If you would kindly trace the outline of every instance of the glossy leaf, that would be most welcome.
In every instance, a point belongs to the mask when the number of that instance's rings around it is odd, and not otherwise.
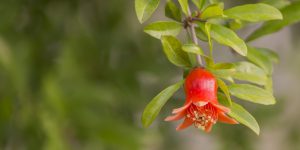
[[[226,16],[230,18],[243,20],[251,22],[265,21],[272,20],[282,19],[282,15],[280,11],[276,8],[272,6],[265,4],[259,3],[257,4],[249,4],[238,6],[225,10],[224,13]]]
[[[255,118],[245,109],[240,105],[236,103],[232,103],[232,106],[230,108],[231,111],[227,114],[230,116],[235,119],[242,124],[248,127],[252,130],[259,136],[260,130],[259,126]]]
[[[135,0],[135,9],[139,22],[142,23],[144,22],[151,17],[151,16],[157,8],[159,4],[160,0]]]
[[[272,60],[277,59],[278,59],[278,57],[270,55],[267,54],[267,52],[263,52],[264,50],[265,49],[261,49],[248,46],[248,50],[247,59],[248,59],[260,67],[268,74],[272,74],[273,70]]]
[[[172,36],[162,36],[161,40],[163,47],[164,52],[166,55],[169,61],[175,65],[180,67],[184,67],[186,68],[191,67],[188,57],[187,53],[182,50],[182,46],[179,40]]]
[[[195,54],[204,55],[203,51],[198,45],[194,44],[190,43],[192,44],[185,44],[182,46],[182,50],[186,52]]]
[[[235,67],[236,71],[232,77],[239,80],[242,80],[250,82],[261,85],[265,85],[267,81],[267,75],[265,71],[253,64],[249,62],[244,62],[246,61],[242,62],[235,63]]]
[[[189,8],[188,4],[188,0],[178,0],[179,4],[180,4],[181,8],[185,15],[189,15],[188,12],[188,6]]]
[[[217,82],[220,89],[222,90],[226,97],[226,99],[228,102],[227,103],[231,106],[232,105],[232,101],[230,95],[230,93],[228,87],[225,82],[220,79],[217,79]]]
[[[160,22],[155,22],[148,25],[144,28],[144,32],[145,32],[154,37],[159,39],[162,37],[160,36],[168,35],[175,36],[179,34],[182,28],[182,24],[177,22],[171,21],[158,21]]]
[[[233,85],[228,86],[231,94],[238,98],[255,103],[267,105],[275,104],[275,99],[272,94],[268,91],[259,87],[253,85],[247,84],[231,84]]]
[[[236,71],[233,64],[229,63],[217,63],[219,64],[215,64],[210,68],[208,68],[216,77],[225,79],[231,82],[233,82],[233,78],[232,80],[231,76],[234,75],[235,71]]]
[[[205,8],[201,14],[200,18],[205,20],[210,18],[219,17],[223,15],[223,8],[218,4],[212,4]]]
[[[185,81],[181,81],[168,87],[162,91],[156,96],[152,99],[150,103],[146,106],[142,115],[142,123],[144,127],[147,127],[151,125],[151,124],[155,119],[159,113],[161,109],[166,103],[173,95],[182,85],[184,82]]]
[[[235,32],[227,28],[220,25],[212,24],[211,25],[211,37],[215,40],[221,44],[226,45],[230,47],[238,53],[243,56],[246,56],[247,54],[247,47],[245,43],[242,39],[237,36]]]
[[[230,108],[230,113],[229,111],[228,115],[233,118],[240,123],[248,127],[252,130],[258,135],[259,135],[260,129],[258,124],[255,118],[245,109],[240,105],[236,103],[232,102],[232,105],[230,105],[226,99],[225,95],[220,93],[218,93],[218,100],[220,103],[221,104],[229,108]]]
[[[271,21],[264,23],[261,27],[256,30],[250,35],[247,37],[247,41],[251,41],[268,34],[278,31],[284,27],[295,23],[300,21],[300,1],[298,2],[294,2],[280,10],[283,16],[283,20],[277,20]]]
[[[181,22],[181,12],[180,10],[172,0],[168,0],[165,7],[165,13],[166,17],[173,19],[179,22]]]

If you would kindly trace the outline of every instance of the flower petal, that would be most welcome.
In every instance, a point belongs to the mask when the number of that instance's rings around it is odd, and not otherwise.
[[[229,117],[224,113],[218,113],[218,121],[225,123],[232,124],[239,124],[237,121]]]
[[[230,109],[224,106],[217,104],[210,103],[212,104],[212,105],[216,107],[219,111],[227,113],[230,112]]]
[[[175,114],[179,113],[179,112],[183,111],[189,107],[191,105],[192,101],[189,102],[182,107],[174,109],[173,109],[172,113]]]
[[[184,118],[186,119],[183,121],[184,122],[180,124],[176,129],[178,131],[186,128],[193,124],[193,120],[188,118]]]
[[[208,123],[205,127],[205,132],[207,132],[207,133],[211,131],[213,124],[212,122],[208,122]]]
[[[186,113],[184,112],[186,111],[182,111],[172,116],[167,116],[169,117],[165,118],[165,121],[174,121],[179,120],[184,117]]]

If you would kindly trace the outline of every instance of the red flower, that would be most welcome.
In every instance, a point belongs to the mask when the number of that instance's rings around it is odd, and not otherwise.
[[[231,118],[226,115],[230,110],[230,109],[219,104],[217,98],[217,91],[218,87],[217,82],[215,78],[211,73],[204,69],[200,68],[196,68],[192,70],[186,78],[185,83],[186,102],[185,102],[184,106],[173,110],[173,116],[166,117],[165,121],[174,121],[179,119],[184,118],[183,123],[178,126],[175,130],[181,130],[186,128],[193,124],[196,128],[200,128],[206,131],[206,132],[210,132],[213,125],[218,121],[225,123],[234,124],[238,124],[238,122]]]

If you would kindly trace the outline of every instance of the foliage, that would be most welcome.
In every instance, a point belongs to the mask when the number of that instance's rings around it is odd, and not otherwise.
[[[298,2],[289,4],[283,3],[273,6],[267,3],[246,4],[232,7],[224,10],[224,3],[220,2],[201,0],[195,0],[191,1],[198,8],[190,11],[190,1],[186,0],[178,0],[179,7],[176,2],[169,0],[165,8],[166,16],[175,21],[183,23],[180,26],[174,22],[166,24],[161,22],[149,24],[145,28],[145,32],[159,39],[161,39],[164,51],[169,61],[175,65],[184,69],[191,69],[197,65],[204,66],[199,56],[205,59],[206,63],[205,67],[217,76],[219,87],[227,100],[228,106],[232,108],[230,115],[241,123],[252,129],[255,133],[259,134],[259,128],[255,119],[241,106],[231,101],[231,96],[254,103],[268,105],[275,104],[275,99],[272,92],[272,78],[273,63],[278,61],[278,57],[276,53],[270,50],[252,47],[251,44],[239,37],[235,30],[246,26],[247,24],[261,22],[266,22],[248,37],[247,41],[253,40],[261,36],[278,30],[285,26],[300,20],[297,16],[298,12]],[[215,63],[212,56],[213,50],[213,43],[214,41],[222,45],[228,46],[235,52],[244,58],[244,61],[237,62]],[[183,27],[193,41],[188,40],[181,43],[176,37]],[[143,113],[147,115],[153,106],[154,101],[159,98],[163,99],[165,105],[166,99],[159,94],[149,103]],[[198,40],[209,43],[210,55],[205,54],[201,45],[198,45]],[[140,5],[141,8],[148,7],[153,3],[152,12],[156,6],[156,0],[146,5]],[[143,115],[143,122],[152,122],[154,118]],[[191,56],[197,56],[198,64],[194,63],[190,66],[188,62],[195,62]],[[141,16],[144,12],[136,11],[137,16]],[[135,0],[136,6],[144,0]],[[244,84],[238,84],[234,82],[242,82]],[[174,92],[167,96],[168,99]],[[284,7],[279,10],[280,6]],[[181,17],[183,13],[185,17]],[[159,104],[159,108],[163,107]],[[181,14],[179,11],[181,7]]]

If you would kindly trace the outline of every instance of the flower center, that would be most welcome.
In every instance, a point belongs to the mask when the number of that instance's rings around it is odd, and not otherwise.
[[[211,124],[215,124],[218,118],[217,111],[215,107],[209,103],[203,106],[197,106],[193,104],[188,108],[186,117],[191,119],[194,121],[194,125],[197,129],[198,128],[205,130],[204,129]]]

